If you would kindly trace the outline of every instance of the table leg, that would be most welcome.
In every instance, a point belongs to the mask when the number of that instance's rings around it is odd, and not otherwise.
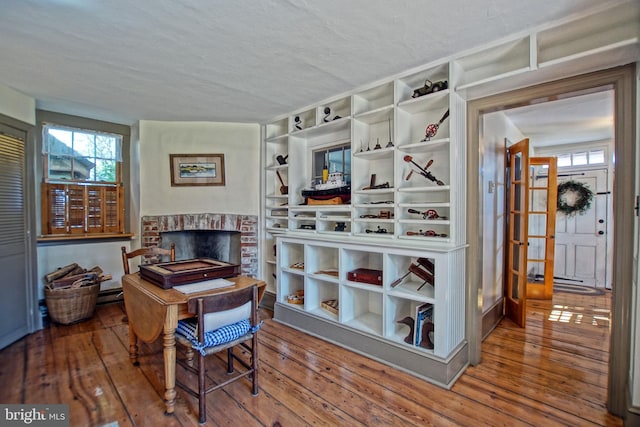
[[[129,356],[131,361],[134,366],[138,366],[139,362],[137,358],[138,356],[137,336],[130,321],[129,326]]]
[[[166,409],[165,414],[172,414],[174,411],[176,393],[175,388],[176,349],[175,332],[177,325],[177,306],[173,305],[168,307],[165,320],[163,342],[163,347],[165,378],[165,394],[164,394]]]

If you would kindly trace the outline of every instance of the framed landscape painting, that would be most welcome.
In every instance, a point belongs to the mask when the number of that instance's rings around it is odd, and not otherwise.
[[[225,186],[224,154],[170,154],[171,186]]]

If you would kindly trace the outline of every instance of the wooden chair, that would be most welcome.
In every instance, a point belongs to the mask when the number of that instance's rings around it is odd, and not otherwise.
[[[258,393],[258,348],[257,331],[259,327],[257,311],[258,301],[258,286],[253,286],[221,294],[191,298],[188,302],[188,311],[197,315],[197,339],[199,343],[205,343],[205,315],[211,313],[222,315],[227,311],[239,308],[250,302],[249,330],[244,335],[220,334],[222,328],[215,328],[219,335],[215,345],[194,351],[198,354],[197,366],[193,365],[193,353],[192,342],[189,337],[185,336],[179,325],[176,335],[176,343],[186,348],[186,359],[178,358],[177,363],[198,377],[198,390],[176,379],[176,385],[188,392],[199,400],[199,423],[206,423],[206,395],[246,376],[251,376],[252,384],[252,393],[255,397]],[[227,349],[227,374],[234,374],[234,360],[245,368],[238,371],[230,378],[225,381],[207,387],[207,383],[205,357]],[[233,351],[236,346],[248,351],[249,360],[245,357],[241,357]]]
[[[166,249],[154,246],[155,247],[145,247],[129,252],[127,252],[126,246],[121,247],[123,264],[124,274],[130,274],[129,259],[140,256],[147,257],[154,257],[158,258],[162,256],[168,256],[170,261],[175,261],[175,244],[171,243],[171,249]]]

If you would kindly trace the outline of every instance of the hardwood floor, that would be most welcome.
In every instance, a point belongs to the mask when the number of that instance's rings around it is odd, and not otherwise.
[[[249,381],[239,381],[208,396],[208,425],[276,426],[328,425],[333,426],[426,426],[622,426],[622,420],[607,413],[605,404],[606,396],[610,308],[610,295],[588,297],[559,293],[549,302],[529,301],[526,330],[506,320],[484,341],[482,364],[467,369],[449,392],[410,375],[275,322],[268,311],[260,310],[265,322],[260,332],[260,395],[251,397]],[[53,325],[0,350],[0,403],[69,403],[71,426],[117,425],[122,426],[197,426],[197,401],[179,388],[175,415],[164,416],[162,343],[141,346],[140,367],[131,366],[128,356],[128,332],[122,302],[99,306],[92,320],[69,326]],[[221,361],[214,358],[209,373],[215,380],[225,376]]]

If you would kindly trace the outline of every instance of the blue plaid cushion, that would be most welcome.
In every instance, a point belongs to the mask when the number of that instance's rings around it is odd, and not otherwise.
[[[204,343],[200,343],[197,338],[197,319],[191,317],[190,319],[180,320],[177,327],[176,331],[188,339],[192,343],[192,347],[204,355],[206,348],[223,344],[242,337],[250,331],[254,334],[262,325],[262,321],[256,327],[252,328],[248,319],[245,319],[238,322],[227,325],[212,331],[205,332],[204,337]]]

